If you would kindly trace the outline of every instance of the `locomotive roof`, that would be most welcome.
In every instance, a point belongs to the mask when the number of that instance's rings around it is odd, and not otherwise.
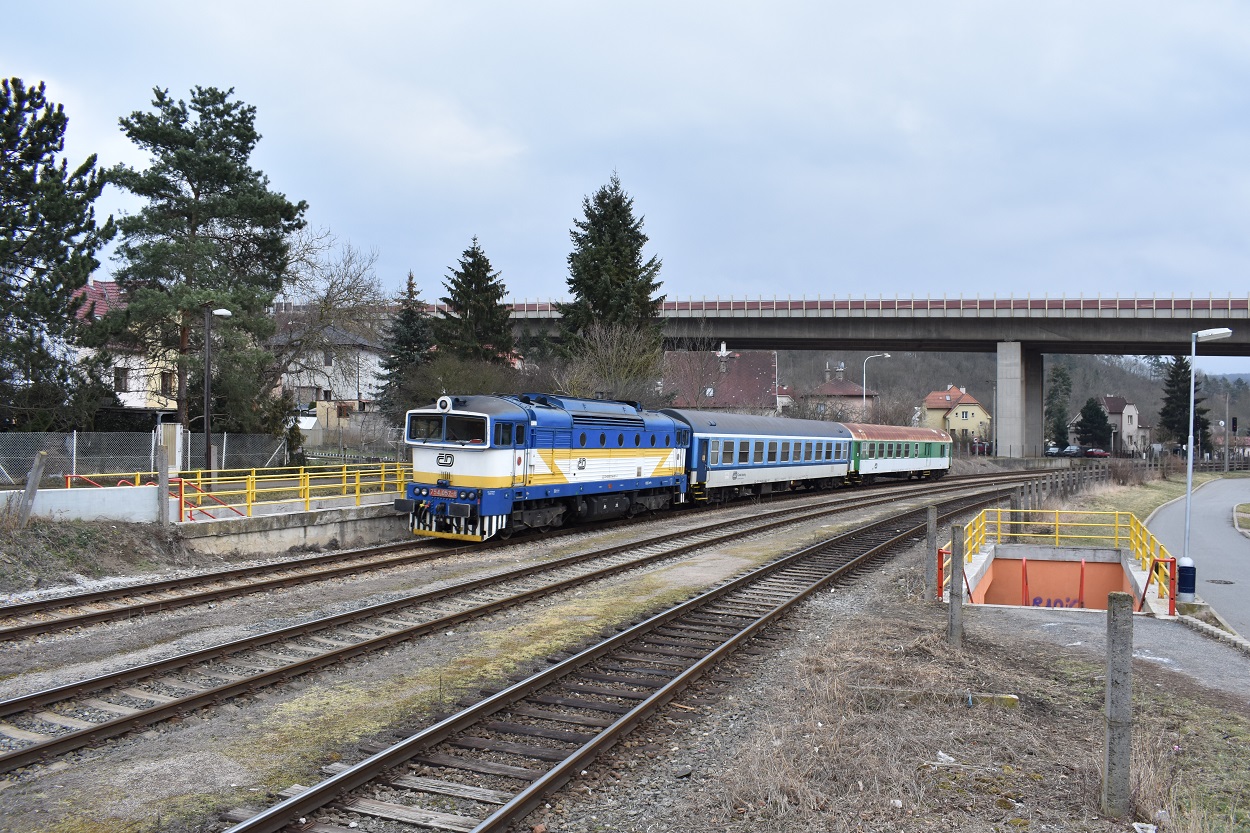
[[[452,404],[451,413],[457,413],[466,412],[486,415],[497,418],[513,418],[521,420],[529,420],[529,414],[516,402],[507,397],[492,395],[451,396]],[[432,403],[417,410],[439,412],[436,403]]]
[[[847,423],[846,427],[856,439],[873,441],[878,440],[892,441],[929,442],[949,442],[952,438],[944,431],[933,428],[869,424]]]
[[[697,434],[706,435],[794,436],[833,439],[850,438],[851,434],[840,423],[821,421],[678,409],[665,409],[660,411],[688,423]]]

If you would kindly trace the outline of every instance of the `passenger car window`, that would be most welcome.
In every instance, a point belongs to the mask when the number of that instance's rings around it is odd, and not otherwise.
[[[709,465],[719,465],[720,451],[720,440],[714,440],[710,442],[709,461]]]

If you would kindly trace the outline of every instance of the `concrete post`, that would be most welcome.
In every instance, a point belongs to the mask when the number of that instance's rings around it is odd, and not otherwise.
[[[939,556],[937,552],[937,508],[934,504],[927,508],[926,541],[924,559],[924,590],[925,598],[929,600],[936,599],[940,601],[940,588],[937,588],[937,560]]]
[[[1108,594],[1107,633],[1107,668],[1105,701],[1106,723],[1106,735],[1102,797],[1102,813],[1114,817],[1124,817],[1129,813],[1131,788],[1130,775],[1132,712],[1131,700],[1132,686],[1133,619],[1132,613],[1133,597],[1128,593],[1115,592]]]
[[[25,529],[29,519],[45,466],[47,457],[47,451],[39,451],[36,456],[31,469],[27,476],[26,487],[20,504],[18,522],[18,529]]]
[[[158,445],[156,449],[157,495],[157,521],[163,533],[170,521],[169,496],[169,480],[168,457],[165,445]]]
[[[958,650],[962,647],[963,630],[962,611],[964,592],[964,525],[953,525],[951,532],[951,561],[948,618],[948,640],[950,645]]]

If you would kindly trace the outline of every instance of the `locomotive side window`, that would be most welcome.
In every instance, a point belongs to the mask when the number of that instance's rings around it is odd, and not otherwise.
[[[623,447],[624,443],[624,435],[622,434],[618,434],[618,447]]]
[[[634,438],[635,446],[638,447],[641,445],[641,435],[636,433]]]
[[[441,440],[443,434],[442,425],[443,421],[441,415],[424,415],[414,414],[409,416],[407,428],[407,439],[411,441],[418,441]]]
[[[669,435],[665,435],[665,447],[671,447],[671,436]]]
[[[606,433],[601,432],[599,440],[601,447],[606,447]]]
[[[650,436],[650,446],[655,447],[657,443],[657,439],[655,435],[654,434]]]
[[[791,444],[790,442],[785,442],[781,444],[781,462],[789,462],[790,458]]]
[[[524,445],[525,441],[525,425],[520,424],[516,426],[515,433],[515,445]]]
[[[777,442],[773,441],[768,443],[768,455],[767,459],[769,463],[773,463],[777,462],[778,448]]]
[[[579,439],[581,447],[586,447],[587,437],[585,432],[581,432]]]
[[[720,440],[713,440],[710,444],[709,465],[719,465],[720,455]]]
[[[495,428],[495,436],[494,445],[497,447],[505,447],[513,445],[513,428],[512,424],[502,423],[496,423]]]

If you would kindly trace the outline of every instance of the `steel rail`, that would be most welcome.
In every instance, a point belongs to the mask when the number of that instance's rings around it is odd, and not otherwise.
[[[124,619],[282,588],[366,572],[381,570],[464,553],[523,543],[525,539],[504,539],[368,561],[376,556],[421,546],[420,541],[408,541],[293,560],[217,571],[181,577],[0,606],[0,619],[51,613],[57,610],[216,583],[229,582],[256,576],[302,570],[309,571],[259,581],[193,592],[170,598],[145,600],[100,610],[62,616],[53,619],[0,627],[0,642]],[[573,534],[588,527],[580,527],[551,532],[548,536]],[[846,495],[822,505],[856,499]],[[901,491],[911,491],[911,487],[889,484]],[[1021,475],[1013,473],[1004,477],[1019,479]]]
[[[899,524],[900,517],[884,519],[805,548],[749,572],[683,602],[444,719],[435,724],[228,829],[225,833],[277,833],[297,818],[306,816],[342,799],[346,794],[371,782],[383,772],[402,765],[421,752],[465,730],[522,699],[672,621],[809,559],[821,552],[876,529]],[[920,510],[911,510],[903,516],[914,515],[918,521],[863,552],[831,573],[821,576],[770,609],[679,674],[586,743],[575,750],[473,828],[473,833],[493,833],[533,810],[548,795],[582,771],[593,760],[616,743],[708,670],[813,592],[915,534],[926,525]],[[1000,499],[1001,491],[985,497],[949,501],[942,515],[944,519]]]
[[[551,594],[726,541],[763,532],[801,520],[851,508],[863,508],[896,501],[896,496],[860,496],[833,507],[780,509],[734,523],[749,528],[726,532],[723,524],[713,524],[677,535],[690,541],[658,552],[532,589],[299,660],[157,705],[136,714],[126,715],[0,754],[0,773],[44,761],[61,754],[287,680],[300,675]],[[671,534],[532,565],[469,580],[411,596],[218,645],[0,702],[0,717],[31,710],[213,660],[223,659],[266,645],[390,613],[395,610],[477,590],[490,585],[524,578],[672,540]],[[968,488],[953,483],[946,491]],[[713,531],[721,533],[710,538],[700,536]],[[761,523],[759,519],[787,516]]]

